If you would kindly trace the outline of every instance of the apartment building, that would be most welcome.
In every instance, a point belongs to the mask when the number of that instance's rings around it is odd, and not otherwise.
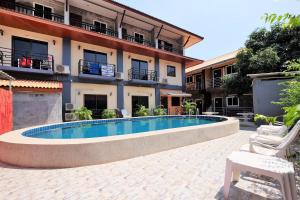
[[[197,103],[197,107],[200,112],[207,111],[217,112],[222,115],[235,115],[240,112],[249,112],[253,110],[252,98],[252,94],[239,95],[235,94],[227,94],[222,85],[222,81],[224,77],[229,76],[235,76],[236,72],[233,66],[236,62],[236,56],[240,50],[237,50],[226,54],[206,61],[200,64],[186,69],[186,82],[187,92],[192,94],[192,99]]]
[[[85,106],[93,111],[94,118],[100,118],[103,109],[126,109],[129,114],[133,115],[138,105],[144,105],[150,109],[162,104],[168,109],[170,114],[179,114],[183,99],[190,95],[185,92],[185,68],[194,66],[201,63],[201,60],[185,56],[185,49],[203,40],[203,37],[124,5],[111,0],[1,0],[0,5],[0,69],[19,79],[58,81],[63,83],[62,101],[63,105],[63,113],[65,113],[67,103],[73,104],[76,108]]]

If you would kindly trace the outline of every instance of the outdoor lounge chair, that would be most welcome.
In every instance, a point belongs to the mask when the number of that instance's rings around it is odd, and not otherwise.
[[[289,132],[285,138],[284,136],[284,138],[279,145],[274,145],[266,144],[261,142],[255,141],[253,141],[249,144],[244,145],[239,149],[242,151],[249,151],[253,153],[261,154],[265,155],[281,157],[286,157],[286,153],[288,149],[291,144],[295,139],[298,136],[300,128],[300,119]]]
[[[257,129],[257,133],[260,134],[265,135],[269,135],[284,136],[288,131],[288,127],[284,126],[285,125],[280,126],[268,125],[262,125],[258,128]]]
[[[263,125],[265,126],[261,126],[257,129],[257,133],[251,135],[249,139],[249,143],[251,144],[254,141],[260,142],[265,144],[278,145],[284,140],[284,138],[288,137],[287,132],[288,132],[288,128],[285,126],[272,126],[274,125],[267,126]]]
[[[121,113],[123,117],[123,118],[127,118],[131,117],[125,109],[123,109],[122,108]]]
[[[262,175],[270,177],[275,179],[279,181],[280,185],[281,185],[282,195],[285,200],[297,200],[297,192],[293,164],[284,159],[273,157],[261,155],[245,152],[232,152],[228,157],[226,161],[226,165],[224,185],[224,198],[228,199],[229,195],[230,187],[231,180],[238,181],[240,176],[240,172],[249,172],[258,175]]]

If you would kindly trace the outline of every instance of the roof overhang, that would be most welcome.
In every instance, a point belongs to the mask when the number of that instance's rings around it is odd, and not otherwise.
[[[192,94],[180,92],[163,92],[162,91],[161,96],[165,96],[178,97],[191,97],[192,95]]]
[[[297,75],[298,77],[300,74],[300,72],[298,71],[292,71],[290,72],[276,72],[266,73],[252,74],[248,74],[247,76],[253,79],[266,79],[283,78],[292,78]]]
[[[1,79],[4,80],[15,80],[15,78],[6,73],[1,70],[0,71],[0,81]]]
[[[63,37],[82,42],[104,46],[109,48],[118,49],[147,56],[156,57],[166,60],[181,63],[188,67],[190,67],[201,63],[204,61],[197,59],[188,57],[158,49],[133,43],[128,41],[113,37],[92,32],[79,28],[46,20],[44,19],[15,12],[3,9],[0,9],[0,19],[1,25],[3,25],[20,29],[63,38]]]

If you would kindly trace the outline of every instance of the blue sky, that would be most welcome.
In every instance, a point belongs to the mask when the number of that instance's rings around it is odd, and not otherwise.
[[[293,13],[300,13],[300,1],[294,0],[216,0],[138,0],[116,0],[119,2],[127,5],[171,23],[205,37],[204,41],[197,44],[187,50],[187,56],[203,59],[207,59],[215,57],[237,49],[242,47],[249,34],[258,27],[267,26],[261,18],[266,13],[276,13],[280,14],[288,12]]]

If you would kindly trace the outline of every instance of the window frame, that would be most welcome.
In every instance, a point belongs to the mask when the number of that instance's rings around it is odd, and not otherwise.
[[[134,32],[134,38],[135,42],[140,44],[144,44],[145,37],[144,34],[142,34],[138,32]],[[140,42],[137,41],[137,38],[138,38],[139,41],[140,39],[140,37],[137,37],[136,36],[137,33],[138,35],[143,37],[142,41]]]
[[[226,98],[226,106],[229,107],[239,107],[239,97],[235,96],[229,96],[227,97]],[[234,103],[233,99],[236,98],[237,98],[237,105],[233,105],[233,101]],[[232,99],[232,105],[229,105],[228,102],[229,99]]]
[[[170,77],[176,77],[176,67],[171,65],[167,65],[167,76]],[[170,68],[174,69],[174,76],[172,73],[170,76],[169,71]]]
[[[187,76],[186,78],[186,82],[187,84],[192,83],[193,83],[193,76],[191,75],[192,76]],[[188,81],[189,78],[191,78],[191,81]]]
[[[54,12],[54,8],[50,6],[37,2],[33,2],[33,6],[34,10],[32,13],[33,16],[35,17],[39,17],[41,16],[36,16],[35,13],[35,6],[38,5],[43,6],[43,17],[41,18],[53,21],[53,15],[52,15]],[[44,8],[46,7],[51,9],[51,19],[45,18]]]
[[[95,28],[96,31],[96,27],[95,22],[99,23],[100,24],[100,28],[99,31],[100,29],[99,33],[107,34],[108,24],[105,22],[97,20],[93,20],[93,24]],[[105,26],[105,32],[101,32],[101,24],[104,24]]]
[[[171,96],[171,106],[174,107],[180,107],[181,105],[181,99],[182,98],[173,96],[172,98]],[[175,98],[179,100],[179,102],[178,100],[179,105],[175,104],[177,105],[174,105],[173,100]]]
[[[227,65],[225,68],[226,75],[233,74],[237,72],[233,72],[233,65]],[[231,73],[228,73],[228,68],[231,68]]]

